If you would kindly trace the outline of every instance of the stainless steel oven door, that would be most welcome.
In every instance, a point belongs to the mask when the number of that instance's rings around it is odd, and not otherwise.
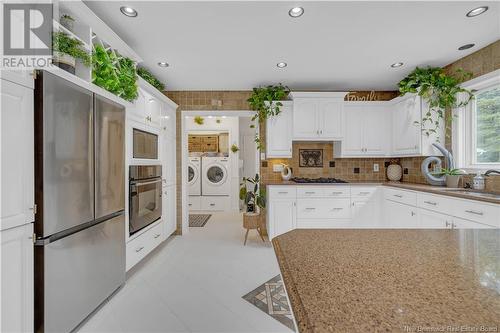
[[[160,177],[151,179],[132,181],[130,183],[129,219],[129,231],[130,235],[140,230],[150,224],[161,218],[162,210],[162,181]]]

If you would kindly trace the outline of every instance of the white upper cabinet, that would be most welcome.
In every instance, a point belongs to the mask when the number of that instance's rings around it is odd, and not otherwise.
[[[34,201],[34,118],[33,90],[25,86],[1,79],[1,149],[2,153],[1,170],[1,198],[0,231],[10,228],[33,222],[35,210]]]
[[[34,82],[33,78],[34,76],[34,72],[29,70],[6,70],[4,69],[0,71],[0,78],[9,81],[22,85],[28,88],[34,89]]]
[[[437,132],[427,136],[422,130],[422,117],[427,111],[427,106],[422,101],[420,97],[413,95],[407,95],[395,99],[391,101],[392,117],[392,156],[420,156],[441,155],[439,151],[432,146],[432,143],[441,141],[444,144],[444,120],[441,120],[441,125]],[[433,126],[427,122],[426,127]]]
[[[318,141],[330,141],[343,139],[343,103],[346,92],[293,92],[291,95],[293,99],[293,140]]]
[[[162,107],[161,103],[157,98],[153,96],[149,96],[149,97],[146,102],[146,121],[150,123],[148,124],[155,127],[160,127],[161,123]]]
[[[292,158],[292,139],[293,105],[291,101],[282,101],[283,106],[281,107],[281,111],[278,115],[268,118],[266,122],[266,154],[267,158]]]
[[[344,108],[345,120],[345,133],[341,145],[341,155],[344,157],[375,157],[388,155],[389,151],[390,129],[390,114],[389,110],[384,102],[345,102]]]

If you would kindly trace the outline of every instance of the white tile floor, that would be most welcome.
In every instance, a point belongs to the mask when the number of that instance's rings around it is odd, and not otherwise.
[[[244,232],[240,215],[233,213],[218,213],[213,215],[203,228],[191,228],[190,234],[170,239],[130,272],[124,287],[83,325],[79,332],[234,332],[291,332],[288,328],[243,299],[241,297],[278,274],[279,268],[270,242],[263,243],[255,231],[251,231],[247,245],[243,246]]]

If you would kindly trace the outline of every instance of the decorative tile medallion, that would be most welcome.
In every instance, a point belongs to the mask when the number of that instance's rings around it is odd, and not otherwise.
[[[323,166],[323,150],[321,149],[299,149],[299,167],[317,167],[322,168]]]
[[[207,222],[212,215],[210,214],[190,214],[189,217],[189,227],[204,227]]]
[[[284,285],[280,275],[277,275],[254,290],[243,296],[242,298],[254,305],[267,314],[283,324],[293,331],[295,331],[292,314],[287,299]]]

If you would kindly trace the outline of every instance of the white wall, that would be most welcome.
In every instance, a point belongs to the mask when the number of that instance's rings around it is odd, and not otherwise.
[[[254,141],[256,132],[255,128],[250,128],[250,125],[254,123],[251,121],[251,117],[240,117],[239,127],[240,157],[243,163],[242,173],[240,175],[240,180],[244,177],[254,177],[257,171],[256,168],[256,160],[257,156],[256,151],[257,147]]]

